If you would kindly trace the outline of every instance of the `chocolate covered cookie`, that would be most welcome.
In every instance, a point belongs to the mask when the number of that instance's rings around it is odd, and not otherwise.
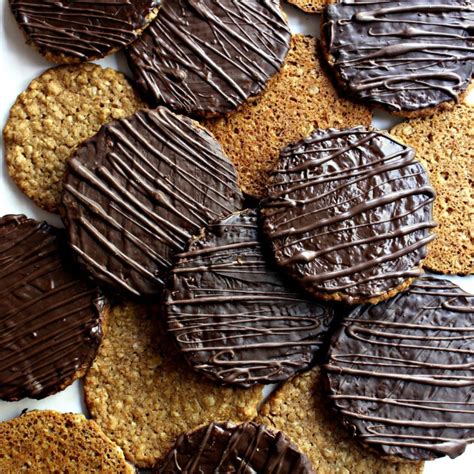
[[[142,31],[156,16],[160,0],[71,0],[66,1],[44,0],[10,0],[10,8],[18,24],[25,34],[29,42],[47,59],[56,63],[74,63],[101,58],[130,44],[139,36]]]
[[[155,467],[154,472],[158,474],[185,473],[196,472],[203,474],[221,472],[242,472],[294,474],[313,474],[314,472],[310,462],[282,432],[274,432],[262,425],[252,422],[239,425],[234,425],[227,423],[214,423],[203,427],[189,434],[182,435],[177,441],[174,447],[162,463]]]
[[[207,117],[225,114],[235,109],[246,100],[262,91],[271,77],[279,71],[288,52],[291,35],[277,0],[220,0],[204,0],[197,2],[186,0],[163,0],[157,18],[146,32],[128,48],[129,64],[138,84],[153,102],[165,104],[175,110],[186,114]]]
[[[180,254],[171,274],[169,289],[165,296],[165,311],[168,328],[187,360],[193,368],[222,383],[249,386],[256,383],[273,383],[287,379],[310,365],[321,346],[333,316],[333,310],[324,304],[308,299],[284,279],[265,253],[260,240],[256,210],[247,210],[216,222],[211,225],[192,241],[184,253]]]
[[[61,390],[83,375],[93,360],[102,338],[102,324],[107,305],[95,285],[79,274],[66,252],[67,246],[63,231],[53,228],[44,222],[40,222],[21,216],[8,215],[0,218],[0,399],[12,401],[27,397],[41,399]]]
[[[425,115],[437,108],[451,106],[470,83],[473,74],[474,46],[472,35],[472,25],[474,21],[474,8],[470,0],[419,0],[389,1],[371,0],[362,2],[341,0],[335,4],[327,6],[323,16],[322,41],[325,55],[339,85],[353,98],[406,116]]]
[[[188,240],[209,222],[241,208],[244,201],[236,183],[236,172],[216,140],[204,129],[186,117],[175,115],[164,107],[151,111],[140,111],[129,117],[103,127],[97,135],[81,145],[69,162],[62,200],[65,224],[68,231],[70,244],[80,262],[98,281],[121,292],[134,296],[154,296],[160,291],[174,254],[183,250]]]
[[[310,293],[320,298],[338,300],[353,304],[361,302],[375,302],[388,298],[407,286],[411,280],[422,272],[421,263],[426,255],[426,245],[435,238],[429,231],[436,225],[432,219],[432,206],[435,196],[425,169],[415,158],[415,151],[382,132],[358,127],[344,130],[318,130],[309,137],[284,149],[270,179],[268,198],[262,202],[263,229],[272,246],[278,265],[284,269]]]
[[[335,335],[331,344],[326,367],[330,396],[346,427],[362,441],[385,455],[402,457],[410,460],[431,459],[446,455],[453,458],[464,452],[466,445],[474,439],[474,391],[474,344],[472,335],[474,323],[474,296],[469,295],[451,282],[432,278],[423,278],[416,281],[407,291],[386,302],[373,306],[361,306],[352,312]]]

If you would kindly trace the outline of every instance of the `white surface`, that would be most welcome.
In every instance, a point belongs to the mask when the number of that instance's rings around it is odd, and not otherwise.
[[[0,37],[0,69],[1,73],[0,108],[1,129],[7,120],[9,109],[17,97],[28,85],[31,81],[51,65],[30,47],[25,44],[23,36],[10,13],[7,0],[1,0],[1,23],[3,27]],[[53,409],[64,412],[85,412],[83,401],[81,384],[78,382],[62,392],[41,401],[27,400],[11,403],[0,401],[0,421],[19,415],[23,409]],[[60,221],[58,217],[40,210],[21,193],[10,180],[7,174],[3,157],[3,140],[2,138],[0,178],[0,216],[9,213],[24,213],[28,216],[46,220],[52,224],[59,225]],[[446,458],[426,463],[425,474],[445,474],[450,470],[459,474],[472,474],[474,470],[474,446],[470,446],[466,453],[455,460]],[[318,35],[319,25],[318,17],[303,14],[293,7],[284,7],[288,14],[293,32]],[[117,54],[99,62],[100,64],[113,67],[127,73],[128,69],[123,54]],[[397,122],[387,114],[377,113],[373,124],[380,128],[388,128]],[[474,277],[450,278],[469,292],[474,293]]]

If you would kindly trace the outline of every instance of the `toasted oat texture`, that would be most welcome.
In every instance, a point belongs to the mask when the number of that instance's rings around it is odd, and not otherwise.
[[[123,451],[107,438],[96,423],[78,414],[64,414],[52,411],[32,411],[0,424],[0,473],[28,473],[32,474],[61,473],[134,473],[135,469],[126,462]]]
[[[287,2],[294,5],[305,12],[310,13],[320,13],[324,8],[324,7],[330,3],[334,3],[335,0],[287,0]]]
[[[428,254],[423,265],[430,270],[441,273],[465,275],[474,273],[474,189],[474,119],[474,88],[468,96],[452,110],[442,112],[432,117],[415,119],[396,126],[391,130],[392,134],[417,150],[417,158],[428,168],[431,182],[438,195],[433,208],[434,218],[439,224],[435,231],[438,237],[428,245]]]
[[[310,371],[296,377],[276,391],[262,407],[259,416],[256,421],[282,431],[286,433],[309,458],[317,474],[414,474],[421,473],[423,469],[423,463],[390,463],[357,442],[335,417],[323,392],[320,368],[315,368]]]
[[[144,105],[123,74],[109,68],[105,69],[95,64],[86,63],[80,65],[56,67],[48,70],[39,77],[33,80],[25,92],[20,95],[11,109],[8,121],[4,129],[5,155],[9,174],[20,189],[40,207],[51,212],[58,212],[58,208],[66,162],[80,143],[95,134],[104,123],[130,115]]]
[[[180,434],[191,431],[202,425],[215,421],[241,422],[251,420],[257,415],[256,408],[261,396],[261,388],[242,389],[221,387],[194,373],[186,364],[171,342],[167,340],[149,308],[129,303],[114,308],[111,313],[108,331],[96,359],[85,380],[85,393],[86,403],[92,416],[112,440],[122,447],[127,458],[139,467],[149,468],[166,455]]]
[[[205,121],[204,125],[213,133],[223,146],[224,150],[233,161],[238,173],[240,186],[248,194],[255,197],[262,197],[265,193],[268,176],[278,158],[282,148],[309,135],[315,128],[345,128],[355,125],[370,125],[372,117],[371,112],[365,107],[339,97],[330,80],[322,69],[315,53],[317,46],[315,38],[295,34],[292,39],[290,50],[282,70],[271,80],[267,89],[258,97],[251,99],[234,113],[226,117]]]

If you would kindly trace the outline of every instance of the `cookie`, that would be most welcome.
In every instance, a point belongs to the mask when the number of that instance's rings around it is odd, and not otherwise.
[[[187,0],[162,0],[157,18],[141,37],[128,48],[129,65],[138,84],[150,100],[156,104],[163,103],[176,111],[189,115],[207,117],[225,114],[235,109],[249,98],[261,92],[271,77],[279,71],[288,52],[291,34],[278,0],[223,0],[219,1],[203,0],[198,3]]]
[[[28,41],[48,60],[57,63],[74,63],[102,58],[132,43],[142,31],[156,16],[160,0],[108,0],[104,2],[76,1],[59,2],[54,0],[9,0],[10,8],[18,24],[23,31]]]
[[[283,433],[270,431],[267,427],[252,422],[238,425],[227,423],[212,423],[189,434],[180,436],[175,445],[161,465],[155,468],[154,473],[159,474],[183,473],[198,472],[202,474],[224,472],[272,473],[315,474],[307,457],[298,451],[297,447]]]
[[[20,95],[11,109],[8,121],[4,129],[5,156],[8,172],[20,189],[40,207],[51,212],[58,212],[59,203],[66,163],[76,147],[84,140],[95,134],[105,122],[130,115],[143,105],[124,75],[110,68],[104,69],[92,63],[72,66],[64,66],[50,69],[32,81],[27,90]]]
[[[226,153],[232,160],[237,169],[240,185],[243,191],[255,197],[261,197],[265,194],[269,175],[278,159],[281,149],[293,142],[304,138],[317,128],[345,127],[371,124],[372,116],[368,108],[340,98],[323,70],[315,53],[317,47],[315,39],[301,35],[293,35],[291,43],[291,47],[282,70],[271,80],[267,89],[259,96],[250,100],[235,112],[224,118],[204,121],[203,125],[211,131],[221,143]]]
[[[386,302],[373,306],[363,306],[354,310],[335,334],[330,347],[326,369],[331,398],[347,429],[365,443],[387,456],[396,456],[412,460],[428,460],[447,455],[454,458],[460,455],[474,438],[473,386],[474,382],[474,344],[472,335],[474,322],[474,299],[451,282],[432,278],[423,278],[414,282],[409,290]]]
[[[39,222],[21,215],[8,215],[0,219],[0,399],[11,401],[27,397],[40,399],[60,391],[82,376],[92,362],[102,338],[102,327],[107,309],[106,302],[95,285],[89,280],[79,274],[66,250],[67,246],[64,233],[43,222]]]
[[[140,468],[150,468],[171,449],[179,435],[214,421],[227,421],[237,423],[252,420],[256,415],[256,409],[261,397],[261,388],[257,387],[248,389],[222,388],[208,381],[188,368],[171,341],[166,338],[164,331],[159,325],[152,309],[129,303],[112,309],[107,333],[97,357],[85,379],[84,387],[86,404],[92,416],[110,438],[122,447],[127,458]]]
[[[430,118],[415,119],[397,126],[391,130],[391,134],[417,150],[417,156],[428,170],[437,195],[433,210],[435,220],[440,224],[436,230],[437,239],[429,244],[429,251],[426,259],[423,263],[425,267],[432,271],[448,274],[456,274],[465,275],[474,273],[474,229],[472,225],[474,221],[474,184],[473,171],[474,153],[472,143],[474,143],[474,133],[472,125],[474,121],[474,100],[470,103],[467,99],[450,111],[441,112]]]
[[[287,2],[297,7],[303,11],[309,13],[318,13],[322,12],[324,8],[327,4],[332,2],[334,0],[287,0]]]
[[[210,221],[242,208],[244,199],[237,186],[235,169],[223,152],[218,142],[204,129],[184,116],[175,115],[163,106],[155,110],[141,111],[129,117],[104,126],[98,134],[83,143],[69,160],[62,199],[64,223],[68,232],[69,241],[81,264],[101,283],[131,296],[150,297],[160,292],[171,265],[173,255],[184,249],[188,240]]]
[[[431,215],[435,193],[430,184],[426,170],[415,158],[415,151],[382,132],[361,127],[341,130],[317,130],[310,136],[284,149],[270,180],[268,198],[262,201],[263,231],[271,243],[278,265],[294,278],[307,291],[317,297],[354,304],[380,301],[388,298],[409,285],[412,279],[422,273],[421,264],[426,255],[426,245],[436,237],[429,230],[436,226]]]
[[[171,334],[190,365],[197,370],[221,383],[248,386],[258,383],[268,384],[282,381],[307,368],[320,350],[334,315],[333,308],[309,299],[282,278],[279,271],[266,254],[260,239],[256,209],[249,209],[213,223],[191,242],[184,253],[180,254],[172,270],[167,292],[164,299],[168,330]]]
[[[421,474],[423,470],[423,462],[413,463],[404,462],[396,463],[390,463],[358,442],[339,422],[334,416],[323,389],[321,370],[317,367],[310,371],[297,376],[277,389],[263,405],[260,410],[260,414],[256,422],[264,424],[271,428],[285,432],[308,457],[317,473],[324,474]]]
[[[326,8],[322,21],[322,42],[324,54],[339,85],[347,95],[358,101],[380,107],[404,116],[417,116],[431,114],[439,108],[448,108],[453,106],[458,98],[467,88],[472,78],[474,46],[470,29],[474,19],[474,8],[470,0],[448,0],[384,1],[355,2],[343,0]]]
[[[4,473],[13,473],[22,472],[33,474],[51,472],[91,472],[133,474],[136,470],[126,462],[122,450],[107,438],[95,422],[88,420],[82,415],[69,413],[65,414],[52,411],[39,411],[35,410],[0,424],[0,471]]]

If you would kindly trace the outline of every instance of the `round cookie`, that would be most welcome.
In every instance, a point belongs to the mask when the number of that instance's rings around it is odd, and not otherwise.
[[[435,236],[429,232],[436,225],[432,220],[432,206],[435,196],[425,169],[415,158],[415,151],[380,131],[357,127],[343,130],[317,130],[309,137],[284,149],[270,181],[268,198],[262,202],[263,230],[271,243],[278,265],[292,276],[306,290],[317,297],[341,301],[351,304],[366,302],[374,303],[390,297],[409,285],[412,279],[422,273],[420,264],[426,255],[426,246]]]
[[[175,445],[163,462],[153,470],[157,474],[198,472],[201,474],[241,472],[256,473],[266,473],[311,474],[315,473],[307,457],[298,451],[295,445],[281,432],[273,432],[263,425],[252,422],[238,425],[233,425],[229,423],[212,423],[191,433],[180,436]]]
[[[132,116],[104,126],[98,134],[83,143],[69,161],[62,199],[64,222],[68,232],[70,244],[82,265],[101,283],[129,295],[147,297],[159,293],[170,268],[173,255],[183,250],[188,240],[210,221],[242,208],[243,198],[237,186],[235,169],[223,152],[218,142],[204,129],[184,116],[175,115],[163,106],[153,111],[140,111]]]
[[[128,48],[128,56],[130,67],[138,84],[154,104],[162,103],[179,112],[189,115],[207,117],[222,115],[235,109],[249,98],[261,92],[271,77],[279,71],[288,52],[291,35],[278,0],[222,0],[218,2],[213,0],[203,0],[197,3],[189,0],[163,0],[157,18],[141,37]]]
[[[391,130],[391,134],[417,150],[417,156],[429,171],[430,179],[437,194],[433,210],[435,220],[440,224],[436,230],[437,239],[430,243],[427,257],[422,264],[431,271],[449,274],[465,275],[474,273],[474,213],[474,185],[473,170],[474,154],[473,150],[474,136],[474,91],[451,111],[443,111],[430,118],[420,118],[398,125]]]
[[[66,251],[67,246],[63,232],[48,225],[22,216],[8,215],[0,219],[0,399],[11,401],[27,397],[41,399],[60,391],[82,376],[92,362],[102,339],[102,324],[107,309],[105,300],[91,281],[79,275]]]
[[[320,368],[316,367],[310,371],[298,375],[278,388],[262,406],[256,422],[284,432],[292,439],[301,451],[307,455],[316,472],[323,474],[364,474],[368,473],[379,474],[421,474],[423,470],[423,462],[406,462],[390,463],[358,442],[351,434],[334,416],[323,387],[323,382]]]
[[[401,457],[411,460],[427,460],[447,455],[453,458],[463,453],[467,444],[474,439],[474,393],[472,389],[474,382],[474,344],[472,335],[474,322],[474,297],[466,293],[451,282],[432,278],[422,278],[414,282],[407,292],[398,295],[391,300],[374,306],[362,306],[354,310],[344,321],[331,342],[326,368],[330,397],[346,428],[362,441],[385,455]]]
[[[474,17],[474,8],[470,0],[414,0],[410,2],[393,1],[351,2],[343,0],[325,9],[322,22],[322,41],[324,54],[340,87],[351,97],[359,101],[383,108],[404,116],[418,116],[431,114],[439,108],[448,108],[453,106],[460,95],[467,89],[473,74],[474,44],[470,30]]]
[[[333,3],[334,0],[287,0],[287,2],[297,7],[303,11],[309,13],[318,13],[322,12],[325,6],[330,3]]]
[[[18,417],[5,422],[0,423],[0,472],[7,473],[23,472],[28,473],[79,472],[91,472],[130,474],[135,473],[135,469],[126,462],[122,450],[107,438],[95,422],[86,419],[83,415],[69,413],[65,414],[52,411],[35,411],[25,413]]]
[[[257,415],[256,410],[261,398],[261,386],[245,389],[220,387],[190,370],[185,361],[176,349],[173,342],[167,338],[156,317],[156,309],[128,303],[112,309],[108,330],[97,356],[85,379],[84,387],[86,404],[92,416],[110,438],[122,447],[127,458],[140,468],[150,468],[167,454],[179,436],[214,421],[226,421],[237,423],[251,420]]]
[[[370,126],[372,119],[372,114],[368,108],[339,97],[330,80],[322,69],[318,57],[314,54],[318,44],[313,37],[293,34],[290,50],[281,71],[271,79],[267,88],[263,93],[244,104],[236,111],[226,117],[204,121],[203,125],[213,133],[222,145],[226,153],[232,160],[238,172],[239,183],[243,191],[255,197],[260,198],[265,195],[269,176],[277,161],[281,150],[291,143],[302,139],[318,128],[337,128],[361,125]]]
[[[104,123],[130,115],[143,105],[124,75],[110,68],[104,69],[97,65],[85,63],[80,65],[59,67],[50,69],[32,81],[27,90],[20,95],[11,109],[4,133],[5,156],[8,172],[20,189],[40,207],[51,212],[58,212],[59,203],[66,163],[77,146],[84,140],[95,134]]]
[[[333,309],[321,303],[308,299],[281,277],[279,271],[268,258],[260,241],[256,210],[249,209],[213,223],[192,240],[184,253],[180,254],[172,270],[164,300],[168,330],[175,339],[188,362],[194,369],[219,382],[247,387],[257,383],[266,384],[280,382],[307,368],[313,361],[320,350],[333,317]]]
[[[59,2],[55,0],[9,0],[11,10],[18,24],[23,31],[28,41],[48,60],[57,63],[74,63],[102,58],[130,44],[139,36],[142,31],[156,16],[160,0],[112,0],[93,2],[86,0],[65,1]]]

